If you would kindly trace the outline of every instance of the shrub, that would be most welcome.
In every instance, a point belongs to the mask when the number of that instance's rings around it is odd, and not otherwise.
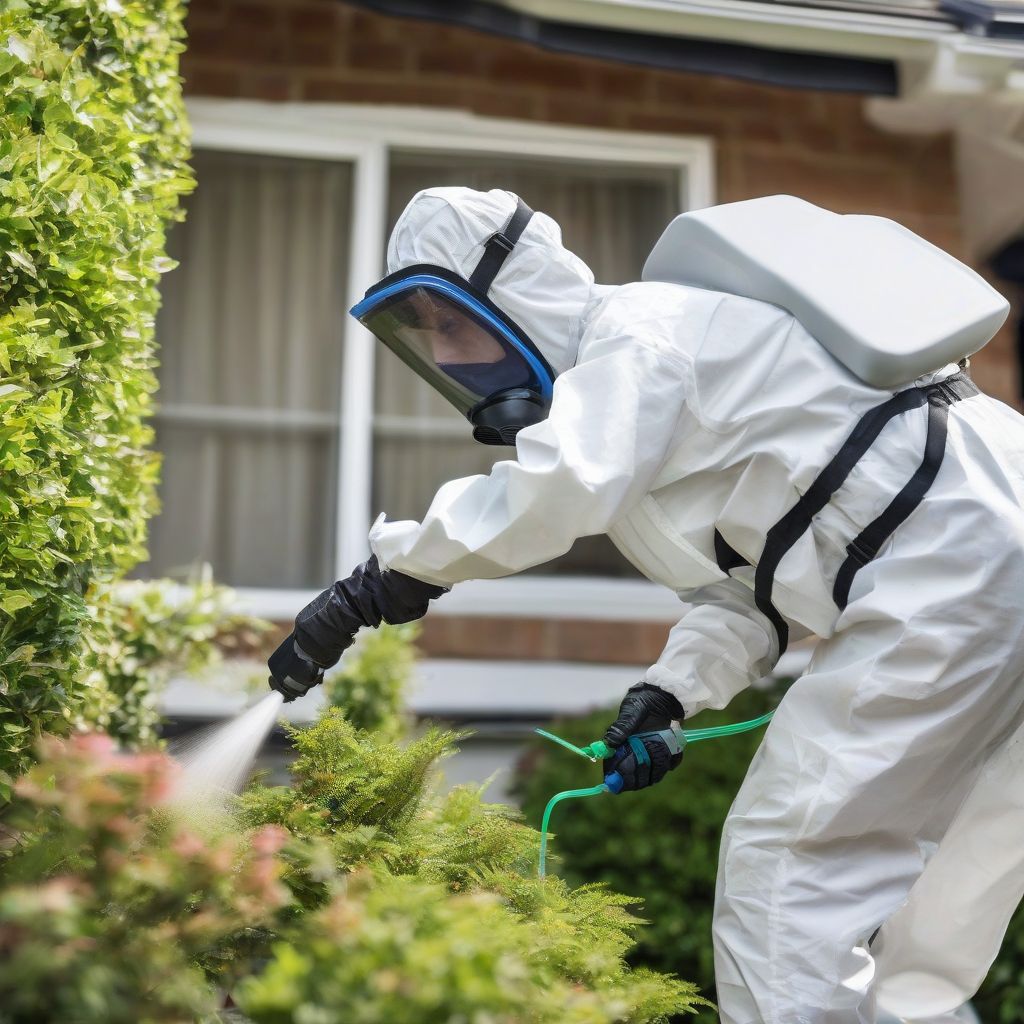
[[[486,1021],[501,1024],[529,1021],[539,1024],[594,1024],[660,1018],[679,1006],[663,980],[637,976],[628,994],[612,985],[588,987],[574,983],[538,950],[531,928],[509,913],[498,897],[481,891],[452,897],[442,887],[407,877],[374,878],[356,875],[347,890],[311,919],[299,943],[277,945],[273,960],[262,976],[246,980],[239,992],[240,1005],[257,1024],[286,1024],[309,1019],[323,1024],[447,1024],[452,1021]]]
[[[644,791],[562,804],[553,816],[551,854],[573,884],[600,883],[642,900],[644,915],[651,923],[641,932],[630,962],[691,977],[707,995],[715,990],[710,928],[722,824],[762,736],[760,730],[689,747],[681,766],[658,785]],[[540,738],[532,743],[518,766],[515,787],[528,820],[540,822],[546,803],[555,792],[596,783],[597,770]],[[695,728],[755,718],[776,704],[780,693],[749,690],[737,697],[724,712],[702,712]],[[615,716],[614,708],[554,724],[552,730],[580,746],[599,738]]]
[[[0,1018],[9,1024],[211,1021],[218,1001],[214,984],[234,993],[255,1024],[305,1021],[427,1024],[462,1019],[508,1024],[523,1021],[601,1024],[654,1022],[701,1005],[691,985],[648,970],[629,970],[622,959],[642,922],[629,913],[630,899],[593,886],[572,890],[559,878],[536,878],[537,835],[506,809],[482,804],[478,790],[463,788],[440,800],[425,795],[426,775],[438,757],[451,749],[453,735],[436,729],[403,749],[356,730],[334,708],[297,740],[296,788],[257,788],[242,800],[243,834],[195,833],[166,802],[174,775],[163,753],[120,755],[106,736],[46,740],[41,761],[19,782],[0,896]]]
[[[245,983],[240,1004],[258,1023],[302,1019],[329,1021],[434,1021],[491,1009],[494,1020],[654,1021],[701,1005],[693,986],[651,971],[628,971],[623,960],[642,922],[627,912],[633,901],[598,886],[572,890],[558,878],[537,878],[538,835],[508,807],[483,804],[479,788],[459,787],[443,798],[424,795],[432,765],[452,750],[457,736],[434,728],[404,748],[355,729],[337,709],[329,709],[313,727],[292,733],[297,752],[294,787],[255,787],[241,797],[239,813],[244,826],[283,825],[297,839],[322,843],[339,871],[369,870],[381,888],[363,882],[332,900],[322,860],[286,847],[291,866],[283,877],[300,905],[318,912],[300,921],[263,977]],[[496,962],[507,965],[519,979],[520,994],[488,995]],[[424,992],[435,992],[437,1017],[432,1015],[411,982],[418,970]],[[392,947],[404,935],[407,943],[408,969],[397,964]],[[449,924],[459,937],[458,948],[437,937]],[[422,965],[433,956],[432,976]]]
[[[416,656],[414,643],[420,631],[418,622],[395,626],[383,625],[375,630],[364,630],[354,650],[346,654],[339,668],[327,676],[324,685],[328,702],[342,709],[347,719],[356,727],[397,738],[407,730],[403,710]]]
[[[176,216],[177,198],[190,184],[185,164],[187,128],[176,69],[182,34],[180,0],[13,0],[0,6],[0,290],[0,785],[7,796],[11,779],[26,763],[39,731],[66,729],[84,694],[81,637],[91,626],[84,598],[93,580],[107,580],[138,562],[143,555],[146,518],[152,508],[157,458],[146,450],[152,434],[145,422],[154,385],[153,327],[159,273],[169,267],[163,253],[165,224]]]
[[[94,735],[44,741],[41,762],[19,781],[11,819],[22,828],[5,864],[0,896],[0,1016],[6,1024],[129,1024],[210,1020],[216,1008],[215,992],[196,963],[209,960],[225,964],[224,949],[236,946],[252,928],[264,933],[290,896],[279,880],[281,867],[275,854],[286,837],[282,830],[269,827],[248,838],[196,834],[172,816],[151,810],[168,795],[174,774],[169,759],[161,754],[119,755],[108,737]]]
[[[186,587],[165,580],[124,582],[98,591],[90,605],[91,630],[85,634],[84,680],[86,690],[76,716],[76,726],[89,730],[100,730],[115,738],[124,749],[155,745],[159,734],[160,714],[158,700],[172,674],[179,672],[199,673],[220,662],[221,651],[235,647],[252,648],[270,624],[230,612],[233,592],[204,578]]]

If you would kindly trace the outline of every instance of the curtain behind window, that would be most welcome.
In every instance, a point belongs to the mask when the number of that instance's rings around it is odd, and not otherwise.
[[[679,172],[673,169],[584,165],[550,161],[395,154],[391,169],[389,199],[389,230],[415,192],[430,186],[464,185],[480,190],[503,188],[517,193],[534,209],[550,215],[562,226],[564,244],[590,265],[599,283],[616,284],[639,279],[645,258],[665,226],[679,211]],[[510,450],[481,446],[470,439],[468,422],[381,345],[377,347],[376,412],[373,506],[394,519],[420,519],[438,487],[447,480],[488,471],[494,462],[515,454]],[[604,536],[580,539],[566,556],[530,571],[541,573],[581,573],[629,576],[636,573]]]
[[[333,576],[340,382],[351,183],[350,167],[336,163],[200,151],[193,157],[199,187],[187,202],[187,220],[171,229],[168,251],[181,265],[163,279],[163,306],[156,325],[161,354],[157,447],[165,454],[160,493],[163,509],[151,526],[149,574],[173,573],[200,562],[210,562],[219,581],[241,586],[320,587]]]

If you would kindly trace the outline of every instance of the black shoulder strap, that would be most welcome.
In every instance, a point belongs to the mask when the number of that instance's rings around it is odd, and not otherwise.
[[[733,569],[744,566],[748,567],[752,564],[731,546],[716,527],[714,534],[714,544],[716,560],[721,570],[727,574]]]
[[[486,296],[495,277],[521,236],[533,214],[532,209],[521,199],[517,199],[517,206],[502,230],[493,234],[487,242],[484,252],[469,280],[471,286]]]
[[[930,408],[928,435],[924,459],[912,478],[880,516],[866,528],[848,548],[848,557],[836,578],[835,593],[840,608],[844,607],[856,571],[873,558],[889,536],[910,514],[923,498],[937,475],[945,448],[947,411],[950,404],[979,393],[977,387],[962,373],[943,381],[902,391],[864,415],[835,456],[791,509],[768,531],[764,548],[755,570],[755,604],[772,623],[778,634],[780,655],[788,645],[788,625],[773,604],[772,597],[775,574],[782,559],[811,525],[812,520],[828,503],[873,444],[889,421],[908,410],[928,404]]]
[[[864,565],[874,559],[885,542],[921,502],[935,480],[944,459],[947,435],[949,404],[980,392],[969,378],[959,376],[933,386],[928,398],[928,427],[924,453],[920,464],[912,477],[880,515],[867,526],[847,547],[847,556],[837,573],[832,596],[840,611],[847,606],[851,587],[856,574]]]

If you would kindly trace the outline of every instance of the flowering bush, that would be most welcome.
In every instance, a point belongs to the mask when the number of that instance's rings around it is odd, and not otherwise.
[[[291,732],[297,749],[293,787],[253,787],[219,830],[197,829],[171,800],[176,767],[164,753],[125,754],[103,735],[44,740],[40,760],[17,784],[0,893],[0,1017],[6,1024],[207,1021],[217,1012],[217,988],[231,992],[255,1024],[443,1023],[453,1019],[578,1024],[660,1021],[705,1005],[690,984],[647,970],[629,970],[623,960],[642,922],[629,912],[634,901],[595,885],[572,889],[557,877],[537,878],[538,836],[508,807],[483,804],[479,788],[459,787],[441,799],[428,786],[436,763],[452,751],[457,735],[434,727],[405,745],[356,728],[332,707],[311,728]]]
[[[7,1024],[125,1024],[213,1020],[220,990],[232,992],[255,1024],[440,1024],[454,1020],[587,1024],[660,1021],[703,1004],[691,985],[651,971],[626,969],[622,959],[641,923],[627,910],[633,901],[596,886],[572,890],[557,878],[536,878],[537,836],[507,808],[487,806],[474,789],[461,788],[441,800],[424,795],[426,778],[436,760],[451,749],[452,734],[434,730],[404,749],[353,728],[335,709],[296,737],[296,788],[256,789],[241,801],[242,828],[234,833],[197,831],[169,801],[175,772],[166,754],[119,754],[109,738],[94,735],[44,741],[39,764],[18,782],[0,897],[0,1019]]]
[[[291,897],[279,879],[283,867],[276,855],[287,837],[283,830],[269,826],[249,836],[198,834],[163,807],[172,787],[173,765],[163,753],[120,754],[107,736],[93,735],[43,741],[40,763],[18,782],[11,817],[14,827],[0,891],[0,1017],[10,1024],[44,1024],[70,1021],[100,1024],[131,1024],[209,1019],[216,1009],[215,994],[198,962],[225,965],[224,948],[238,946],[246,933],[264,934]]]

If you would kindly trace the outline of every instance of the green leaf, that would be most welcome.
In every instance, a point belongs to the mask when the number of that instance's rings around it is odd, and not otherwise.
[[[30,64],[35,60],[36,54],[35,46],[28,40],[16,34],[12,33],[8,38],[6,48],[7,52],[17,60],[24,64]]]
[[[15,612],[34,603],[35,598],[22,590],[17,591],[8,591],[0,593],[0,609],[11,615]]]

